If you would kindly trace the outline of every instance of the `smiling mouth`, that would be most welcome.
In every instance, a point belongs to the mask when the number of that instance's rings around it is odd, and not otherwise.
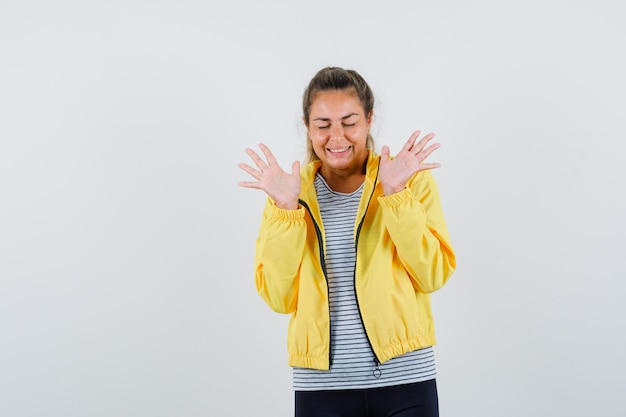
[[[341,153],[346,151],[350,149],[350,146],[347,146],[343,148],[339,148],[331,149],[329,147],[328,151],[331,153]]]

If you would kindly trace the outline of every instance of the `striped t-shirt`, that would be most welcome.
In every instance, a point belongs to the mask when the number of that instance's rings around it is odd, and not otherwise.
[[[331,330],[331,363],[330,370],[326,371],[303,368],[293,368],[293,387],[298,391],[371,388],[418,382],[436,378],[436,373],[433,348],[429,347],[404,354],[377,366],[370,344],[365,333],[357,303],[354,285],[354,279],[356,256],[353,235],[354,225],[363,187],[349,194],[335,192],[330,189],[319,173],[314,182],[325,232],[326,250],[325,255],[328,281]]]

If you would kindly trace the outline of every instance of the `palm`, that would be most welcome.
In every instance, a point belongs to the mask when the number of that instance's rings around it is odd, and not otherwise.
[[[421,133],[421,131],[414,132],[398,154],[392,160],[389,156],[389,148],[384,146],[381,153],[381,161],[379,171],[379,177],[381,181],[385,195],[389,195],[400,191],[404,189],[409,179],[418,172],[439,167],[439,163],[430,163],[424,164],[423,161],[434,151],[439,148],[440,144],[433,144],[427,147],[428,142],[435,136],[433,133],[426,134],[419,142],[415,142]]]
[[[284,171],[278,164],[272,153],[266,145],[260,143],[260,147],[267,161],[265,161],[255,152],[251,149],[246,149],[246,153],[251,157],[257,168],[251,166],[243,163],[239,163],[239,167],[257,180],[255,181],[242,181],[238,185],[248,188],[253,188],[265,191],[274,201],[278,207],[288,209],[295,209],[298,205],[298,199],[300,191],[300,185],[299,162],[295,161],[292,165],[292,170],[291,174]]]

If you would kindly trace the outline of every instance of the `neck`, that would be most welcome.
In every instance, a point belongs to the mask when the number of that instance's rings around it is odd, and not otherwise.
[[[355,191],[360,187],[363,182],[365,177],[364,175],[356,176],[352,176],[348,178],[343,178],[339,179],[335,178],[328,178],[322,174],[324,179],[330,188],[334,191],[341,193],[351,193]]]
[[[324,169],[326,167],[322,166],[319,171],[320,174],[324,179],[330,188],[334,191],[342,193],[351,193],[358,189],[365,180],[365,169],[359,170],[355,172],[345,173],[347,172],[340,172]]]

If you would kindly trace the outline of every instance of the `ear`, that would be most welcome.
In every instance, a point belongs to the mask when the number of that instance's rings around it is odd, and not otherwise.
[[[368,132],[371,127],[372,124],[374,111],[372,110],[367,117]]]

